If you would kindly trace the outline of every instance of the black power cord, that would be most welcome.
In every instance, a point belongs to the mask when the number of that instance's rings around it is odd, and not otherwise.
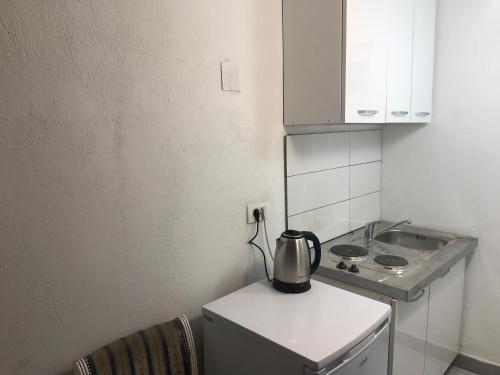
[[[253,214],[254,217],[256,221],[256,232],[254,236],[250,239],[248,243],[256,247],[261,252],[264,259],[264,264],[266,276],[269,282],[274,280],[270,278],[267,265],[267,261],[266,256],[264,251],[260,246],[253,242],[257,236],[259,232],[259,224],[261,216],[260,210],[258,209],[254,209]]]
[[[266,220],[263,208],[261,213],[264,230],[265,237],[268,250],[268,252],[273,262],[274,262],[274,257],[270,247],[269,242],[267,231]]]

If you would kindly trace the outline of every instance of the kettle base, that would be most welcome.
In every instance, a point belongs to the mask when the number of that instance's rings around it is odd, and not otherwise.
[[[280,281],[275,279],[272,283],[273,287],[277,290],[284,293],[298,294],[301,293],[308,291],[311,287],[310,281],[305,282],[301,283],[288,283]]]

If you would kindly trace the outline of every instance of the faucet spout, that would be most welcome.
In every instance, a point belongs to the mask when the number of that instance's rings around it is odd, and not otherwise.
[[[375,223],[377,222],[370,222],[366,224],[365,229],[364,236],[366,241],[369,241],[373,239],[374,237],[374,233]]]
[[[365,239],[367,242],[373,240],[373,238],[379,235],[397,227],[403,224],[411,224],[413,220],[409,219],[405,219],[392,225],[377,233],[375,233],[375,223],[377,222],[371,222],[366,225],[365,230]]]

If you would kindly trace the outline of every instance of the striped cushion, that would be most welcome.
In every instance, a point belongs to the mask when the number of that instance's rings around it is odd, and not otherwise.
[[[75,361],[73,365],[73,375],[198,375],[196,354],[192,332],[187,318],[183,315],[173,320],[141,331],[116,341],[97,350],[90,354]]]

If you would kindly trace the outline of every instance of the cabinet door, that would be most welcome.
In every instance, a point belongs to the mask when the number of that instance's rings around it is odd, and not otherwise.
[[[342,123],[342,41],[343,23],[342,0],[283,0],[284,84],[284,125],[297,124],[317,124]]]
[[[429,286],[424,290],[424,294],[416,302],[408,302],[398,301],[397,305],[394,344],[393,370],[392,375],[424,375],[425,359],[427,324],[427,319],[429,299]]]
[[[436,0],[415,0],[414,23],[413,58],[412,81],[412,94],[411,117],[411,122],[422,123],[431,121],[432,111],[433,78],[434,56],[435,34]]]
[[[389,0],[346,0],[345,37],[345,123],[385,123],[386,97],[387,49],[386,35],[387,31],[387,12]]]
[[[410,123],[411,97],[413,45],[413,21],[415,0],[390,0],[388,11],[388,25],[389,31],[387,35],[388,39],[387,82],[387,100],[386,123]]]
[[[439,375],[444,374],[458,353],[460,340],[464,282],[465,264],[465,258],[450,269],[447,274],[431,283],[430,288],[427,343],[426,369],[425,375]]]

